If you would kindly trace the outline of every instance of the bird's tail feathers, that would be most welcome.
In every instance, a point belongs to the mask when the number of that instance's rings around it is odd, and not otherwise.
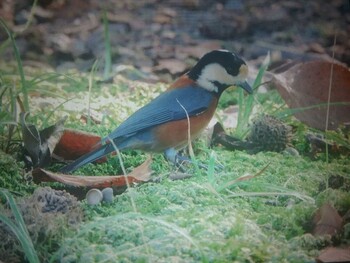
[[[108,143],[82,156],[73,162],[67,165],[60,169],[61,174],[62,173],[69,173],[74,171],[84,165],[95,161],[114,151],[115,150],[112,144]]]

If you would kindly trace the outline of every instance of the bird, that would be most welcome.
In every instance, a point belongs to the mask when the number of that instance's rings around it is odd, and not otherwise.
[[[234,52],[226,50],[212,50],[202,56],[196,64],[187,72],[181,76],[162,93],[157,97],[131,115],[106,137],[102,138],[98,146],[90,152],[61,168],[60,173],[71,173],[82,166],[100,159],[110,153],[127,149],[135,149],[149,152],[164,153],[169,162],[176,164],[183,159],[177,152],[186,147],[189,141],[196,139],[209,123],[215,112],[221,94],[230,86],[237,86],[242,88],[250,95],[253,91],[247,81],[248,73],[248,67],[244,60]]]

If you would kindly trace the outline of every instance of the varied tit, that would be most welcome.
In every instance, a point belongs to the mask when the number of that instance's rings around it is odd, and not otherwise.
[[[252,93],[252,89],[246,81],[248,73],[248,68],[245,62],[238,56],[234,53],[226,50],[214,50],[204,55],[192,69],[174,82],[168,89],[153,100],[135,112],[118,127],[106,137],[101,140],[101,144],[95,149],[79,158],[61,169],[62,173],[69,173],[88,163],[95,161],[110,153],[115,151],[115,147],[121,151],[127,149],[137,149],[149,152],[164,152],[168,160],[177,163],[181,158],[176,152],[185,147],[189,140],[196,139],[207,125],[213,116],[220,96],[224,90],[233,85],[240,86],[249,93]]]

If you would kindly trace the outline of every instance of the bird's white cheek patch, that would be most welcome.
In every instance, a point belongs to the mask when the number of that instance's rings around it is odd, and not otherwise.
[[[222,84],[231,85],[233,85],[238,82],[242,80],[239,76],[235,77],[227,73],[227,71],[220,65],[216,63],[208,65],[202,70],[202,71],[201,75],[197,81],[201,86],[210,91],[218,91],[217,85],[216,87],[213,82],[218,82]]]

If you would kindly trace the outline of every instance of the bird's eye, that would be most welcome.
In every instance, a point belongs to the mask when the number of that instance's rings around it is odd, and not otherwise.
[[[229,73],[231,75],[236,76],[238,72],[236,71],[238,70],[233,67],[227,67],[226,69],[228,74]]]

